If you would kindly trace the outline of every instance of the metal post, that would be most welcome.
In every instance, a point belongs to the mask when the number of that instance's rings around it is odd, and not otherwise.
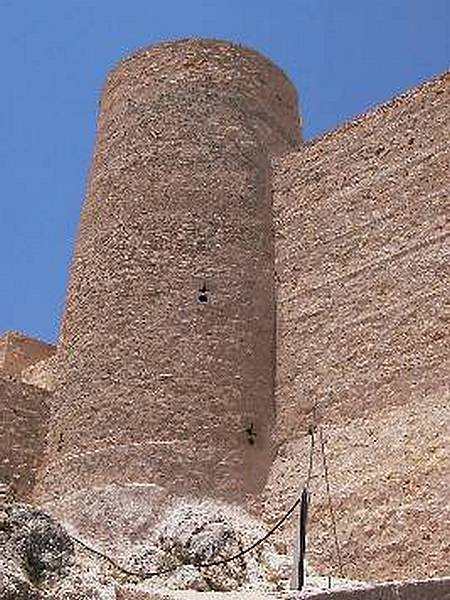
[[[306,534],[308,510],[310,495],[305,486],[302,492],[301,498],[297,538],[294,559],[294,571],[292,584],[292,588],[296,590],[302,590],[305,583],[305,567],[306,545]]]

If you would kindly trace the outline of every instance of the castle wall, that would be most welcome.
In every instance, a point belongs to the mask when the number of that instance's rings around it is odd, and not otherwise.
[[[21,380],[25,383],[27,383],[48,391],[53,392],[55,388],[58,369],[58,359],[56,354],[54,355],[39,361],[28,367],[21,372]]]
[[[347,576],[358,578],[427,577],[445,571],[449,521],[443,482],[449,465],[444,435],[449,423],[448,393],[449,385],[448,350],[445,337],[445,306],[448,293],[448,225],[446,220],[449,162],[449,79],[448,74],[423,86],[287,156],[276,161],[274,182],[276,223],[277,329],[278,367],[276,397],[279,454],[267,488],[268,510],[273,517],[281,508],[269,498],[283,498],[286,506],[295,498],[307,469],[308,426],[312,423],[311,407],[317,405],[317,419],[324,423],[328,449],[332,497],[337,512]],[[325,488],[313,482],[313,509],[310,539],[313,567],[338,574],[331,524],[326,522],[328,510]]]
[[[395,582],[370,586],[356,586],[350,589],[342,589],[334,588],[322,592],[309,590],[306,597],[303,592],[303,596],[311,600],[450,600],[450,577],[435,579],[427,581]],[[254,592],[239,591],[237,592],[190,592],[182,594],[184,599],[221,600],[272,600],[286,598],[286,592],[276,594],[262,591]],[[145,592],[140,589],[136,590],[128,586],[117,586],[117,600],[156,600],[153,592]],[[176,591],[168,595],[166,599],[179,597]],[[293,597],[294,592],[289,596]],[[298,595],[299,600],[302,596]]]
[[[11,379],[0,378],[0,401],[1,409],[0,432],[0,481],[10,485],[15,496],[21,500],[30,500],[37,469],[42,460],[45,448],[45,440],[48,424],[48,409],[47,404],[49,395],[43,391],[36,388]]]
[[[287,437],[299,411],[306,413],[314,402],[339,403],[341,415],[357,415],[376,406],[406,402],[412,398],[439,392],[448,382],[448,371],[442,367],[447,359],[444,310],[448,280],[448,225],[446,219],[448,192],[449,76],[445,75],[375,111],[364,118],[323,137],[277,163],[275,177],[276,258],[278,319],[278,360],[277,389],[281,436]]]
[[[426,581],[398,582],[364,588],[348,590],[332,590],[314,595],[311,600],[450,600],[450,579],[447,577],[441,579],[437,579]]]
[[[0,336],[0,375],[6,375],[19,376],[23,370],[39,361],[50,357],[55,354],[56,350],[54,346],[33,338],[27,336],[17,332],[8,332]]]
[[[4,336],[0,336],[0,368],[3,368],[3,366],[5,362],[6,357],[7,341],[6,335],[2,335]]]
[[[239,500],[262,488],[272,459],[270,432],[274,417],[275,319],[273,276],[274,253],[271,203],[271,156],[295,147],[299,140],[296,93],[279,69],[252,51],[221,42],[188,41],[147,49],[124,61],[108,78],[101,105],[97,142],[86,203],[83,211],[60,341],[61,371],[56,394],[58,409],[52,428],[49,468],[42,478],[41,497],[64,496],[89,487],[151,482],[180,494],[199,494]]]
[[[338,410],[328,415],[322,426],[333,508],[335,512],[344,577],[362,581],[381,581],[445,576],[448,572],[448,547],[450,515],[447,484],[449,468],[448,443],[450,394],[415,398],[408,403],[377,408],[371,415],[365,414],[348,421],[341,419]],[[319,434],[317,430],[315,443],[313,476],[310,484],[311,498],[308,531],[308,563],[314,573],[339,577],[340,570],[323,470]],[[302,488],[308,468],[311,437],[302,431],[304,425],[297,419],[299,433],[281,447],[273,466],[265,492],[267,517],[271,522],[290,507]],[[283,529],[282,538],[291,549],[295,534],[295,518]]]

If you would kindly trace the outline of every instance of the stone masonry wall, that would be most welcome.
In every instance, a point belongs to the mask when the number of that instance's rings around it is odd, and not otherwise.
[[[30,500],[35,479],[36,471],[43,458],[45,447],[45,438],[48,426],[48,404],[49,394],[32,386],[10,379],[0,378],[0,403],[1,409],[0,432],[0,481],[9,484],[18,500]]]
[[[143,51],[124,61],[109,77],[102,104],[97,148],[75,256],[61,342],[62,370],[57,413],[51,429],[50,462],[43,468],[38,497],[50,499],[101,486],[155,482],[170,489],[240,499],[263,485],[273,455],[269,437],[275,407],[277,456],[265,489],[265,512],[269,521],[280,515],[296,498],[307,471],[310,426],[322,425],[345,577],[378,580],[445,575],[450,535],[445,479],[449,466],[446,432],[450,429],[448,358],[445,335],[448,280],[448,199],[449,75],[438,78],[293,153],[299,141],[294,91],[281,73],[266,60],[247,50],[223,43],[189,41]],[[50,394],[10,378],[19,377],[47,388],[53,387],[54,347],[11,332],[0,338],[0,481],[11,482],[20,498],[29,499],[44,448]],[[308,543],[310,562],[317,573],[339,575],[316,426],[310,529]],[[274,407],[272,403],[275,370],[273,256],[277,286],[277,369]],[[275,250],[272,238],[270,182],[274,174]],[[289,525],[282,537],[290,544],[295,533]]]
[[[375,586],[367,589],[362,588],[351,590],[333,590],[313,595],[310,600],[450,600],[450,578],[445,578],[426,581],[416,581],[393,583]]]
[[[450,535],[444,483],[448,470],[449,376],[446,310],[449,282],[448,237],[448,192],[450,116],[450,90],[448,73],[291,154],[276,161],[275,178],[278,367],[276,395],[278,457],[267,488],[268,510],[272,517],[282,508],[275,500],[282,498],[284,508],[295,498],[307,470],[308,427],[312,421],[311,408],[317,404],[317,419],[323,423],[327,446],[332,498],[337,513],[347,577],[377,580],[446,574]],[[310,543],[315,570],[337,573],[337,564],[324,484],[313,489]]]
[[[55,388],[58,369],[58,361],[57,354],[35,363],[21,372],[21,378],[23,382],[41,388],[50,392],[53,392]]]
[[[409,403],[379,408],[371,415],[365,414],[350,420],[341,419],[338,410],[326,415],[328,420],[322,424],[333,507],[337,518],[338,539],[342,556],[343,574],[346,578],[363,581],[379,581],[434,577],[448,574],[450,507],[448,501],[448,474],[450,470],[448,435],[450,428],[450,394],[415,399]],[[340,571],[324,476],[318,430],[315,445],[313,474],[310,486],[311,500],[308,534],[308,561],[314,573],[339,577]],[[266,517],[272,522],[291,506],[302,487],[308,469],[310,438],[303,430],[304,424],[298,419],[298,435],[281,446],[265,491]],[[283,530],[282,539],[291,549],[295,534],[293,518]]]
[[[168,600],[179,600],[182,596],[182,600],[316,600],[450,600],[450,578],[445,578],[421,581],[397,582],[372,586],[359,586],[349,589],[332,589],[320,592],[309,590],[302,592],[293,592],[265,593],[261,591],[212,592],[176,591],[168,591],[164,593],[164,598]],[[161,594],[157,592],[146,591],[133,589],[129,586],[117,587],[116,600],[161,600]]]
[[[28,367],[46,358],[53,356],[56,351],[55,346],[46,343],[17,332],[8,332],[0,336],[0,375],[7,375],[20,376],[21,372]]]
[[[5,333],[4,335],[0,336],[0,368],[2,368],[5,362],[7,345],[7,338]]]
[[[445,75],[378,109],[364,118],[323,137],[277,163],[274,182],[275,195],[278,340],[277,404],[281,437],[286,439],[297,426],[296,416],[308,412],[314,402],[338,403],[342,415],[356,415],[375,406],[407,402],[411,398],[438,392],[448,385],[448,369],[442,368],[448,357],[445,339],[445,307],[448,282],[448,176],[450,161],[448,146],[450,101],[449,76]]]
[[[77,244],[60,343],[61,371],[56,394],[57,410],[50,440],[51,461],[39,487],[41,497],[74,496],[79,489],[119,484],[131,495],[133,485],[155,483],[170,491],[240,500],[263,487],[272,458],[270,431],[274,420],[275,320],[273,265],[274,261],[270,157],[296,147],[300,138],[296,93],[281,71],[254,51],[222,42],[189,40],[143,50],[122,62],[110,75],[102,99],[96,150]]]

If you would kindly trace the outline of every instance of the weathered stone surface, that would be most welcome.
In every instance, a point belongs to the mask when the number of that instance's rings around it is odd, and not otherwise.
[[[0,375],[7,376],[14,376],[20,379],[22,371],[40,361],[48,358],[54,355],[56,351],[56,347],[52,345],[30,337],[18,332],[13,331],[9,331],[0,336]]]
[[[259,55],[231,44],[209,41],[186,41],[145,50],[124,61],[109,77],[102,102],[98,141],[73,269],[60,346],[59,385],[50,435],[50,456],[36,496],[102,550],[124,558],[156,532],[156,520],[175,494],[192,494],[238,500],[258,511],[261,490],[272,467],[265,493],[267,520],[276,518],[296,499],[308,467],[308,428],[322,423],[328,457],[330,492],[335,509],[344,573],[352,578],[377,580],[441,575],[447,571],[450,533],[445,481],[448,471],[449,367],[445,308],[448,283],[449,74],[445,75],[291,153],[299,141],[295,92],[281,72]],[[0,495],[29,498],[44,451],[49,396],[34,387],[19,383],[20,377],[47,389],[53,388],[54,348],[13,332],[0,338]],[[206,589],[233,589],[253,580],[249,560],[205,573],[194,565],[204,557],[241,548],[241,533],[227,521],[208,516],[197,507],[187,520],[173,513],[141,558],[142,566],[167,562],[185,565],[172,579],[172,586]],[[8,546],[2,572],[4,594],[37,594],[32,584],[58,577],[55,594],[113,595],[109,579],[100,581],[97,571],[71,574],[73,581],[60,570],[60,542],[45,519],[37,519],[33,527]],[[329,498],[315,455],[308,554],[316,571],[338,573],[339,569],[329,516]],[[276,413],[276,459],[270,434]],[[293,537],[291,525],[283,535],[289,545]]]
[[[263,488],[273,456],[270,434],[274,419],[273,401],[275,354],[271,157],[298,146],[300,136],[296,93],[286,76],[266,58],[241,46],[213,40],[187,40],[145,49],[122,62],[109,76],[102,99],[95,156],[74,259],[59,347],[60,375],[55,395],[56,414],[51,428],[49,461],[39,488],[39,498],[58,500],[79,490],[110,485],[151,482],[178,493],[243,501]]]
[[[67,524],[68,530],[76,534],[96,548],[121,560],[126,560],[133,548],[147,542],[154,531],[157,520],[157,515],[164,511],[164,507],[170,503],[172,499],[163,488],[150,484],[132,484],[126,485],[111,485],[82,490],[66,496],[60,502],[44,504],[44,508],[57,519]]]
[[[448,214],[450,154],[448,140],[450,133],[450,74],[446,74],[395,99],[391,102],[275,161],[274,166],[274,202],[277,290],[277,387],[278,437],[280,442],[293,437],[301,421],[317,402],[327,410],[334,405],[341,419],[372,415],[376,410],[426,397],[439,396],[449,385],[446,307],[449,276],[449,230]]]
[[[322,424],[328,465],[331,497],[334,508],[345,576],[357,580],[407,579],[444,576],[448,570],[449,535],[448,528],[450,517],[447,484],[449,470],[448,433],[450,426],[449,396],[418,399],[408,404],[378,410],[370,416],[343,421],[334,410]],[[313,476],[310,484],[311,500],[308,542],[308,556],[315,573],[339,575],[339,567],[324,477],[318,431],[316,433]],[[303,484],[308,468],[311,436],[305,433],[295,437],[282,447],[275,462],[266,491],[268,516],[275,518],[292,504]],[[294,537],[294,522],[289,522],[282,533],[284,541],[289,545]]]
[[[226,562],[232,557],[237,555],[263,537],[266,531],[262,524],[239,507],[222,503],[203,501],[184,500],[175,503],[167,509],[156,529],[151,545],[131,560],[131,569],[143,574],[168,570],[168,574],[159,578],[162,586],[175,589],[193,589],[199,591],[227,591],[241,589],[253,589],[266,590],[287,589],[291,572],[289,563],[286,556],[279,553],[270,542],[255,548],[251,553],[245,554],[238,559]],[[220,563],[209,567],[201,566],[212,562]]]
[[[96,579],[91,576],[77,573],[61,582],[51,590],[51,600],[117,600],[116,587],[114,580],[106,581],[100,577]]]
[[[54,392],[58,370],[58,358],[56,354],[35,363],[28,367],[21,372],[21,380],[25,383],[36,386],[49,392]]]
[[[317,419],[324,424],[329,460],[330,485],[343,552],[345,575],[358,580],[384,580],[442,576],[448,572],[450,521],[446,480],[450,468],[447,437],[450,415],[448,392],[450,385],[448,337],[449,237],[448,204],[449,190],[450,76],[446,74],[276,161],[274,168],[277,293],[277,443],[280,449],[267,488],[268,507],[272,518],[293,501],[307,472],[309,443],[308,428],[312,422],[312,406],[317,405]],[[323,479],[319,470],[321,458],[317,451],[317,474],[312,484],[312,503],[309,542],[311,560],[316,572],[338,574],[339,570]]]
[[[19,569],[6,563],[4,558],[0,558],[0,598],[3,600],[42,600],[42,595],[22,574]]]
[[[44,391],[11,378],[7,379],[0,376],[0,482],[8,486],[8,492],[20,500],[29,501],[34,487],[36,472],[45,455],[45,437],[47,433],[49,421],[49,394]]]
[[[1,507],[0,520],[0,533],[2,545],[6,559],[19,565],[31,582],[38,584],[52,577],[63,577],[67,574],[73,558],[74,550],[72,541],[63,528],[50,517],[41,511],[24,504],[6,504]]]
[[[42,591],[42,586],[48,584],[50,587],[60,579],[67,576],[72,563],[74,550],[72,542],[62,527],[47,515],[38,510],[23,504],[1,504],[0,509],[0,599],[5,600],[39,600],[47,596]]]
[[[144,573],[149,568],[185,565],[175,576],[139,580],[137,576],[127,577],[95,553],[75,552],[69,537],[62,527],[40,511],[24,505],[3,505],[0,514],[0,600],[259,600],[298,600],[309,598],[313,600],[450,600],[450,579],[391,583],[380,586],[355,586],[348,582],[341,582],[345,589],[320,590],[315,577],[308,577],[306,590],[302,593],[286,590],[274,591],[286,574],[280,566],[268,565],[277,554],[273,547],[256,553],[253,560],[248,556],[241,559],[234,568],[198,569],[198,561],[218,556],[226,558],[226,549],[232,553],[261,535],[260,525],[240,510],[219,504],[186,502],[176,504],[166,514],[158,529],[154,549],[160,552],[159,558],[148,548],[141,551],[134,559],[135,567]],[[210,589],[229,589],[226,593]]]

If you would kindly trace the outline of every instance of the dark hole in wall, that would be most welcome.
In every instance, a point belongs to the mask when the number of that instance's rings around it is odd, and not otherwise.
[[[202,288],[199,289],[198,298],[198,302],[202,304],[206,304],[209,302],[208,291],[205,285],[203,285]]]
[[[255,443],[257,434],[256,433],[254,424],[251,420],[245,429],[245,432],[247,436],[247,440],[250,445],[254,445]]]

